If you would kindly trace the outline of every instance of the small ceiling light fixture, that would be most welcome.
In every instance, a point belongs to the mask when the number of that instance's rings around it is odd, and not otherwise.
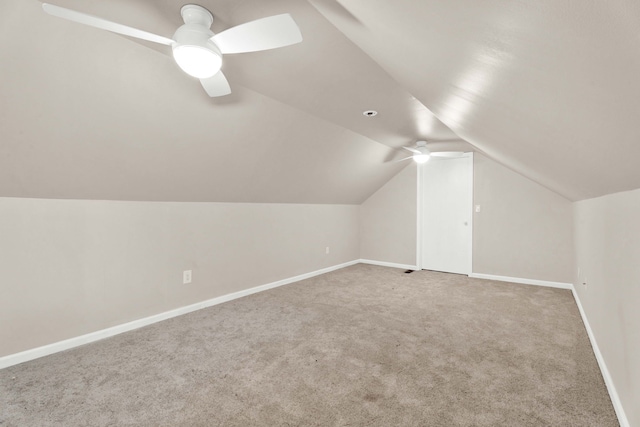
[[[222,55],[219,49],[211,39],[215,34],[209,30],[213,20],[213,16],[205,9],[198,6],[190,5],[186,5],[182,7],[181,12],[185,24],[178,28],[173,38],[175,42],[172,46],[173,56],[176,62],[183,71],[192,76],[201,79],[209,78],[216,74],[220,69],[222,64]]]
[[[373,117],[377,115],[378,113],[377,111],[373,110],[368,110],[363,112],[363,115],[369,117]]]
[[[427,162],[430,158],[431,157],[429,153],[424,153],[420,154],[415,154],[412,156],[414,161],[419,164],[423,164]]]
[[[173,49],[173,55],[176,62],[182,70],[193,77],[201,79],[211,77],[217,73],[220,69],[222,64],[222,58],[211,49],[195,45],[176,45]]]
[[[427,148],[427,141],[417,141],[415,148],[405,147],[404,148],[414,153],[412,158],[416,163],[420,164],[424,164],[430,159],[431,155],[430,151]]]

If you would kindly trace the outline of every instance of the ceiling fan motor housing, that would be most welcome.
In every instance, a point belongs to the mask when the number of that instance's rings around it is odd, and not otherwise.
[[[178,28],[173,37],[173,38],[177,45],[186,45],[199,46],[203,48],[210,49],[221,57],[221,53],[217,46],[210,39],[214,34],[212,31],[199,25],[191,24],[185,24]]]

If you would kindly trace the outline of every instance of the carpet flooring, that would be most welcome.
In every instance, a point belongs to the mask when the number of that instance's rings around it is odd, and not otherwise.
[[[483,426],[618,426],[617,420],[571,291],[474,279],[458,275],[424,271],[405,274],[403,270],[360,264],[206,309],[0,371],[0,426]]]

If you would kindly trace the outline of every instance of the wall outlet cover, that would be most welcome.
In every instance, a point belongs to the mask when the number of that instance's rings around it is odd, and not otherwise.
[[[188,284],[192,282],[192,270],[187,270],[183,271],[183,284]]]

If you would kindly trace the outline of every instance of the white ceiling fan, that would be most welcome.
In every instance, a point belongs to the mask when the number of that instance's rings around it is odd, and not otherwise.
[[[181,14],[185,24],[179,27],[171,39],[110,21],[105,19],[43,2],[43,10],[50,15],[124,35],[171,46],[174,59],[180,68],[188,74],[199,79],[208,95],[212,97],[224,96],[231,93],[229,83],[220,69],[222,65],[222,55],[227,54],[254,52],[288,46],[302,41],[302,36],[298,27],[290,14],[284,14],[267,17],[236,26],[214,35],[210,28],[214,18],[209,11],[199,5],[187,4],[181,8]]]
[[[413,153],[412,156],[397,160],[397,162],[404,161],[404,160],[413,159],[416,163],[421,164],[426,163],[431,157],[440,158],[459,158],[464,156],[464,152],[458,151],[453,151],[431,152],[427,147],[427,141],[420,140],[416,142],[415,146],[411,147],[403,146],[404,149]],[[442,142],[447,142],[445,141],[439,141]]]

